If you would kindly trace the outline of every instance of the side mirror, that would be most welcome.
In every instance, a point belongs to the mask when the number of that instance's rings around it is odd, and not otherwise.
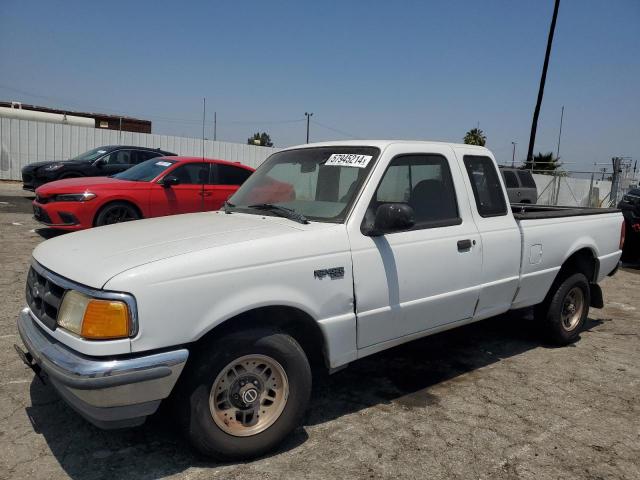
[[[180,184],[180,179],[172,175],[167,175],[162,181],[162,186],[165,188],[169,188],[176,185]]]
[[[380,236],[388,233],[411,229],[415,224],[414,210],[409,205],[402,203],[390,203],[380,205],[377,210],[373,227],[362,233],[369,236]]]
[[[107,162],[105,157],[98,159],[94,164],[94,166],[98,168],[102,168]]]

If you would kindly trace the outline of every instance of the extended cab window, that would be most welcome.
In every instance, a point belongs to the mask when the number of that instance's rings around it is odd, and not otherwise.
[[[499,216],[507,214],[507,206],[497,172],[494,163],[489,157],[484,156],[464,155],[464,162],[472,187],[478,212],[483,217]]]
[[[447,159],[439,155],[404,155],[395,158],[391,161],[380,183],[367,213],[368,217],[373,218],[378,207],[386,203],[405,203],[412,207],[415,216],[416,228],[426,228],[458,224],[462,222],[459,217],[455,191]]]

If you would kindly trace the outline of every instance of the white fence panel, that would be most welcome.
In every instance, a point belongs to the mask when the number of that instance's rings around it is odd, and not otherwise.
[[[0,179],[9,180],[21,180],[21,168],[30,163],[40,161],[69,159],[93,148],[109,145],[132,145],[163,149],[184,156],[202,156],[202,140],[197,138],[127,132],[16,119],[0,118]],[[240,162],[255,168],[278,149],[234,143],[206,140],[204,147],[206,157]]]
[[[584,207],[589,206],[608,206],[608,199],[611,189],[611,182],[607,180],[595,180],[580,178],[539,174],[533,175],[538,191],[538,204],[547,205],[580,206]],[[590,201],[589,196],[590,190],[592,195],[592,201]]]

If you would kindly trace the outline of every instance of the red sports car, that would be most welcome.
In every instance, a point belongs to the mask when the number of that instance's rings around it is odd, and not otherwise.
[[[212,159],[168,156],[151,159],[110,177],[84,177],[54,181],[37,188],[33,206],[35,219],[49,227],[65,230],[77,230],[137,219],[220,209],[224,202],[252,173],[253,169],[242,164]]]

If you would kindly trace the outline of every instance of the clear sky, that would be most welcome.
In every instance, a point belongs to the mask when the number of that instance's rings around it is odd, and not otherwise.
[[[465,132],[479,123],[499,161],[510,163],[512,142],[517,141],[517,158],[524,158],[554,0],[416,1],[114,1],[34,1],[0,0],[0,98],[57,107],[132,115],[153,120],[153,133],[201,136],[202,98],[207,97],[207,137],[212,138],[213,110],[218,112],[218,140],[243,142],[256,130],[267,130],[278,147],[305,142],[304,111],[312,111],[311,140],[358,138],[398,138],[461,141]],[[556,150],[561,107],[565,106],[561,158],[585,166],[619,155],[640,159],[640,0],[562,0],[536,143],[536,151]]]

